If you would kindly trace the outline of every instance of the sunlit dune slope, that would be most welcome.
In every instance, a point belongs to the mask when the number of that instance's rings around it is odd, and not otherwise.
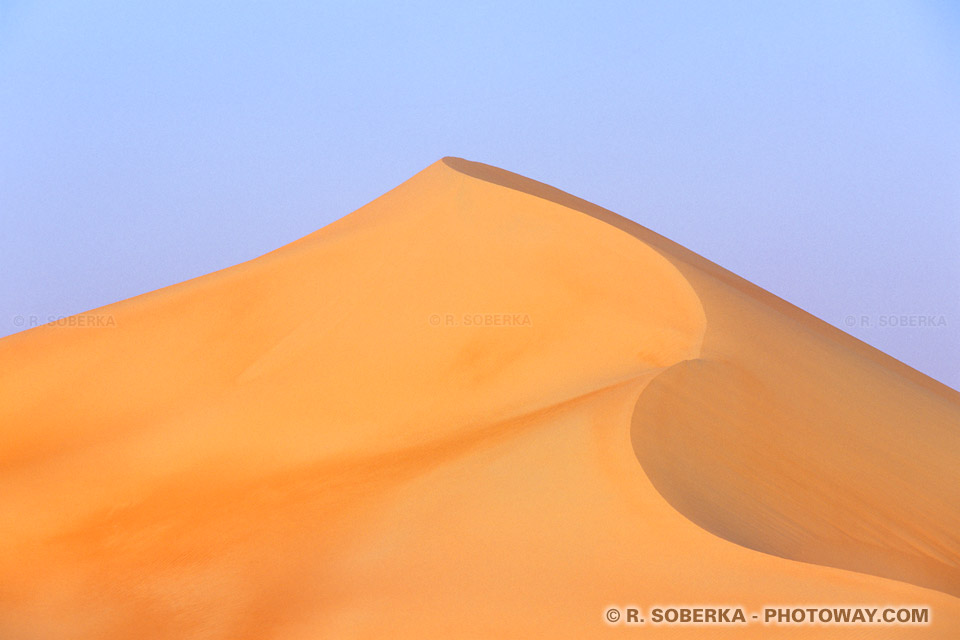
[[[933,622],[925,627],[645,627],[633,631],[665,637],[960,637],[960,400],[956,393],[640,226],[548,186],[485,165],[447,158],[335,224],[251,262],[90,312],[112,320],[107,327],[40,326],[0,342],[0,638],[258,638],[601,637],[625,631],[603,623],[609,605],[724,604],[759,609],[769,605],[929,605]]]

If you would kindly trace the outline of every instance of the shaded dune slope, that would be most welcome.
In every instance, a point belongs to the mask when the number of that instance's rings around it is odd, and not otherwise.
[[[633,440],[637,455],[654,484],[677,509],[708,530],[740,544],[776,555],[892,577],[960,596],[960,394],[639,225],[551,187],[493,167],[451,158],[450,165],[477,177],[550,200],[605,221],[656,248],[687,277],[704,306],[708,329],[699,358],[676,365],[653,381],[640,398],[633,419]]]
[[[935,610],[925,638],[960,635],[958,587],[960,416],[958,394],[631,221],[539,183],[486,165],[449,157],[350,215],[296,242],[248,263],[99,309],[116,320],[113,329],[38,328],[0,340],[0,638],[590,637],[609,633],[600,616],[610,603],[726,603],[758,608],[772,603],[923,604]],[[703,629],[660,629],[662,636],[773,637],[777,628]],[[855,638],[861,629],[813,629],[815,637]],[[910,628],[872,628],[870,637],[910,637]]]

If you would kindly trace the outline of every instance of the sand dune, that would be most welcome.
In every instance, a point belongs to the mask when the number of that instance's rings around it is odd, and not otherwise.
[[[960,619],[960,395],[645,228],[553,188],[486,165],[448,157],[350,215],[288,246],[244,264],[84,314],[111,318],[109,327],[43,326],[0,341],[0,638],[580,638],[646,634],[655,637],[959,638]],[[766,606],[926,606],[932,611],[929,625],[772,626],[607,625],[607,607],[730,604],[759,612]]]

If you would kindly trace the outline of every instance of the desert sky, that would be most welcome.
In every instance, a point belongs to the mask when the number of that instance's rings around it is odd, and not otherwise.
[[[960,638],[960,402],[958,393],[638,224],[544,184],[480,163],[445,157],[365,206],[308,236],[248,262],[82,314],[83,322],[57,322],[0,339],[0,637],[19,640],[154,638],[526,638],[661,637]],[[754,612],[769,606],[927,607],[931,621],[924,625],[608,625],[603,614],[610,608],[658,606],[738,606]]]
[[[960,3],[949,0],[850,0],[839,2],[720,0],[522,2],[518,0],[377,2],[220,2],[212,0],[45,0],[0,2],[0,337],[242,263],[305,236],[350,213],[445,155],[482,161],[550,184],[639,222],[949,386],[960,390]]]

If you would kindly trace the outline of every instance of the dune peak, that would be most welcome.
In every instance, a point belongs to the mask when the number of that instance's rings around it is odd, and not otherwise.
[[[925,637],[954,638],[960,634],[960,400],[958,394],[649,229],[558,189],[489,165],[448,156],[363,207],[316,232],[249,262],[88,313],[112,318],[107,328],[41,327],[0,340],[0,638],[440,637],[453,635],[578,638],[610,635],[601,615],[613,603],[734,603],[759,610],[770,603],[927,606],[934,610]],[[856,637],[861,627],[758,627],[736,628],[734,637]],[[884,637],[911,637],[912,627],[884,627]],[[668,635],[697,635],[699,627],[676,627]]]

